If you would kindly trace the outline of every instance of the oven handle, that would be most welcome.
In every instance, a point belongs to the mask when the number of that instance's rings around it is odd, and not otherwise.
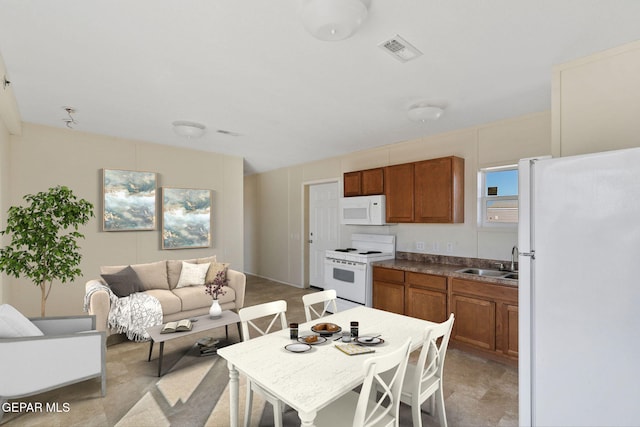
[[[357,270],[366,270],[368,264],[358,262],[342,260],[339,260],[331,258],[325,258],[325,265],[337,267],[342,267],[346,269]]]

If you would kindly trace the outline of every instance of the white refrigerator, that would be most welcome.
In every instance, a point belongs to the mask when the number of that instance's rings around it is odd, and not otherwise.
[[[519,227],[519,422],[521,426],[640,426],[640,148],[568,157],[520,160],[519,167],[520,218]]]

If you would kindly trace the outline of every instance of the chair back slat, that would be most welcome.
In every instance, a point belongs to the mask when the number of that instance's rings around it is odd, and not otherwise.
[[[432,382],[434,376],[441,380],[443,375],[444,363],[450,337],[454,321],[454,316],[452,312],[448,320],[426,330],[422,348],[419,357],[417,366],[421,369],[420,375],[419,388],[418,392],[420,393],[425,385]]]
[[[239,310],[238,314],[241,322],[243,335],[243,341],[247,341],[251,338],[249,326],[250,326],[261,335],[265,335],[271,332],[279,318],[282,330],[288,328],[286,317],[287,303],[283,300],[279,300],[271,302],[243,308]],[[263,330],[255,321],[256,320],[271,316],[270,324]]]
[[[337,313],[338,310],[336,301],[337,295],[336,291],[332,289],[326,290],[304,295],[302,296],[304,307],[306,320],[307,322],[316,319],[323,317],[328,314],[333,313]],[[319,312],[314,305],[322,303],[322,311]]]
[[[407,340],[401,347],[386,355],[371,358],[365,361],[364,368],[366,375],[361,389],[353,422],[353,426],[362,426],[367,427],[376,425],[382,419],[389,416],[395,420],[395,425],[398,425],[400,397],[410,351],[411,339]]]

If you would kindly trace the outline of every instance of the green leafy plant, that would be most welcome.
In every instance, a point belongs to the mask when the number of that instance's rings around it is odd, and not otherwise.
[[[22,276],[30,279],[41,289],[41,314],[44,318],[46,301],[52,288],[53,280],[59,280],[62,284],[81,276],[81,271],[78,267],[82,257],[79,251],[77,240],[85,236],[78,231],[79,226],[86,224],[93,215],[93,204],[83,199],[79,200],[67,186],[51,187],[47,192],[40,192],[34,195],[27,195],[22,198],[27,202],[26,206],[13,206],[8,210],[7,227],[0,234],[11,236],[11,242],[0,250],[0,270],[16,278]]]

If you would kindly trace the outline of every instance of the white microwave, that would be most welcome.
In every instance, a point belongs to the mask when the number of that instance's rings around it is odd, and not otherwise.
[[[339,201],[340,223],[348,225],[386,225],[385,195],[374,195],[372,196],[343,197]]]

